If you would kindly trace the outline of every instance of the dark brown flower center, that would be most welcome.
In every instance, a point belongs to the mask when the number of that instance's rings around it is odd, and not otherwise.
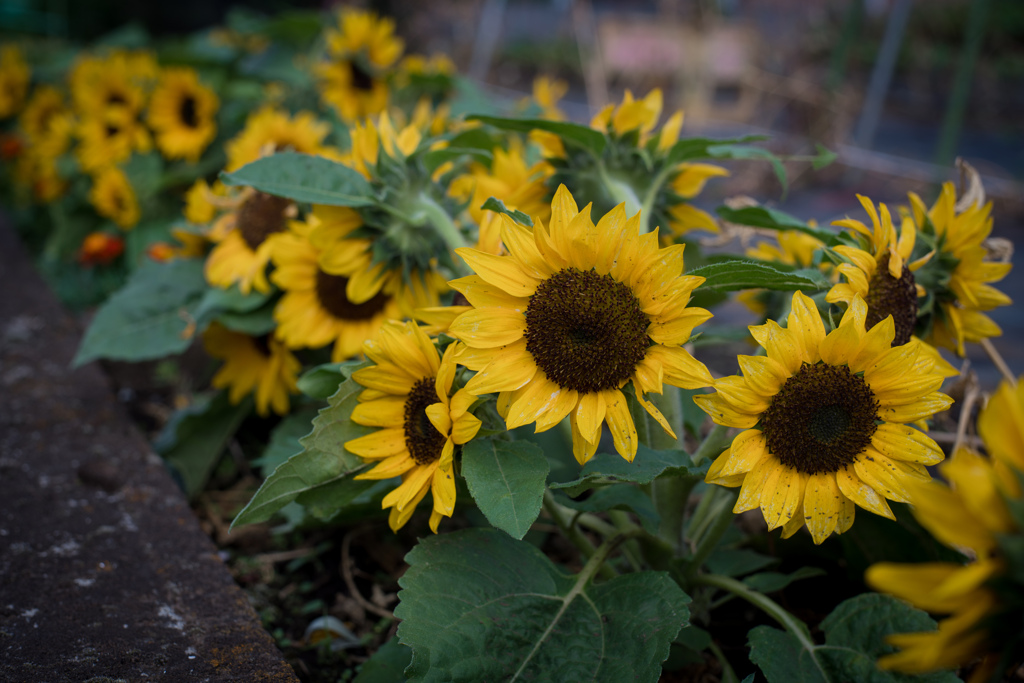
[[[273,354],[269,345],[270,336],[267,334],[256,336],[251,338],[254,347],[259,353],[268,358]]]
[[[861,377],[850,372],[848,366],[836,366],[820,362],[813,365],[806,363],[786,381],[762,416],[760,425],[770,452],[785,465],[807,474],[837,471],[852,463],[869,444],[877,426],[879,404],[870,388]]]
[[[254,251],[272,234],[284,231],[286,227],[286,212],[292,202],[288,200],[260,192],[256,192],[242,204],[237,213],[237,226],[246,244]]]
[[[351,81],[351,85],[356,89],[364,92],[368,92],[372,90],[374,81],[371,74],[366,70],[356,61],[350,62]]]
[[[179,113],[181,120],[186,127],[193,128],[197,128],[199,123],[196,108],[196,102],[194,96],[188,95],[182,99]]]
[[[876,271],[869,281],[869,286],[866,301],[868,308],[865,326],[869,329],[889,316],[893,316],[895,327],[895,336],[891,346],[900,346],[909,342],[913,334],[917,319],[918,306],[916,286],[914,276],[905,262],[900,278],[893,278],[888,270],[890,255],[886,253],[878,262]]]
[[[359,304],[352,303],[348,298],[346,292],[348,278],[329,274],[318,269],[316,283],[316,293],[321,306],[334,317],[343,320],[359,321],[371,319],[386,308],[389,297],[380,292],[367,301]]]
[[[414,385],[405,402],[404,423],[405,442],[411,456],[418,465],[429,465],[440,458],[448,436],[440,433],[427,417],[426,408],[432,404],[438,402],[434,378],[423,378]]]
[[[548,378],[560,386],[586,393],[617,388],[631,377],[650,345],[647,330],[649,320],[629,287],[608,275],[601,275],[592,270],[584,271],[570,267],[555,274],[540,284],[531,298],[525,314],[527,349]]]

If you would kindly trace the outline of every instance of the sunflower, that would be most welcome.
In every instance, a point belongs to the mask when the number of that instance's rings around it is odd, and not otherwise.
[[[347,281],[345,293],[347,300],[357,305],[366,303],[382,293],[397,302],[404,316],[410,316],[417,308],[437,306],[440,292],[447,291],[447,282],[435,268],[422,273],[416,269],[388,268],[386,263],[373,263],[373,239],[352,236],[364,224],[361,215],[351,208],[314,205],[313,210],[307,220],[311,227],[308,237],[318,253],[318,267],[328,275],[344,277]]]
[[[670,425],[644,394],[663,392],[663,382],[691,389],[706,386],[713,380],[707,369],[682,347],[694,327],[712,317],[705,309],[686,307],[691,294],[704,278],[683,276],[683,245],[660,249],[656,231],[639,235],[639,215],[628,220],[621,204],[593,225],[589,204],[581,213],[566,187],[559,187],[552,202],[550,228],[535,218],[532,232],[503,215],[502,238],[509,255],[499,256],[467,248],[456,250],[477,274],[450,283],[475,307],[454,320],[448,333],[467,345],[458,362],[478,372],[465,387],[473,394],[499,392],[499,407],[509,429],[535,422],[537,431],[544,431],[570,416],[575,458],[583,464],[596,452],[603,422],[608,422],[617,452],[631,462],[637,451],[637,434],[622,388],[631,381],[637,399],[670,435]]]
[[[215,117],[219,104],[216,94],[209,88],[201,84],[195,71],[190,68],[168,68],[163,71],[158,85],[152,94],[148,116],[149,125],[154,131],[158,148],[169,159],[181,158],[193,162],[197,161],[207,146],[214,138],[217,130]]]
[[[910,193],[911,214],[920,231],[934,242],[938,257],[934,260],[937,273],[934,279],[945,287],[935,287],[936,313],[931,329],[926,338],[933,343],[953,350],[963,356],[965,342],[979,342],[984,339],[1001,335],[1001,329],[984,312],[1013,303],[1009,297],[989,284],[1003,279],[1012,268],[1011,263],[990,262],[988,251],[983,243],[992,231],[991,203],[984,203],[984,195],[965,206],[957,203],[954,185],[946,182],[936,202],[929,211],[917,195]]]
[[[340,12],[338,30],[329,30],[326,35],[329,55],[333,60],[318,67],[317,72],[322,80],[321,90],[323,99],[334,107],[344,121],[350,122],[382,112],[387,107],[389,94],[383,71],[392,66],[401,55],[404,48],[403,42],[394,36],[394,22],[366,11],[347,9]]]
[[[930,479],[925,467],[939,462],[944,454],[931,438],[907,425],[949,407],[953,400],[937,391],[944,377],[933,369],[935,361],[917,345],[890,347],[895,331],[891,317],[866,331],[867,306],[859,296],[853,298],[838,327],[827,335],[813,300],[799,292],[794,292],[787,329],[772,321],[749,328],[755,340],[767,351],[766,356],[739,356],[742,374],[714,381],[715,394],[695,397],[695,401],[717,424],[744,429],[711,466],[705,481],[726,486],[743,486],[733,512],[740,513],[760,506],[770,530],[783,525],[783,537],[789,537],[806,523],[815,543],[821,543],[829,534],[845,532],[854,521],[855,504],[882,516],[894,517],[885,499],[910,503],[909,481]]]
[[[0,48],[0,119],[7,118],[16,114],[21,108],[27,93],[30,77],[30,70],[18,47],[13,45],[7,45]]]
[[[291,117],[286,113],[272,108],[264,108],[249,116],[242,132],[225,145],[228,160],[225,170],[231,172],[270,153],[287,150],[314,155],[324,154],[327,150],[322,141],[330,131],[329,125],[316,119],[312,113],[303,111]]]
[[[681,200],[690,200],[700,193],[710,178],[729,176],[729,171],[721,167],[703,163],[680,163],[673,178],[669,182],[668,189]],[[711,232],[718,232],[718,224],[710,214],[685,201],[677,201],[669,206],[667,211],[669,219],[668,224],[674,235],[681,235],[695,229],[702,229]],[[674,135],[677,139],[678,132]]]
[[[213,323],[203,334],[203,344],[210,356],[223,360],[224,364],[210,382],[213,387],[229,390],[229,401],[233,404],[239,404],[249,393],[255,393],[256,412],[261,416],[268,416],[270,409],[279,415],[287,415],[289,408],[289,395],[297,393],[297,377],[302,365],[282,342],[269,335],[255,337],[232,331],[217,323]]]
[[[544,160],[528,167],[522,144],[515,140],[507,150],[498,147],[493,150],[493,159],[489,168],[478,162],[472,162],[468,173],[453,180],[449,187],[450,194],[459,199],[469,201],[468,210],[473,220],[480,224],[490,212],[482,209],[482,205],[490,196],[501,200],[508,209],[521,211],[531,216],[539,216],[545,222],[549,216],[549,205],[545,201],[547,194],[546,180],[554,173],[554,168]]]
[[[288,221],[296,216],[297,210],[294,203],[289,200],[247,188],[221,201],[222,207],[232,209],[219,217],[208,233],[209,238],[216,243],[209,255],[205,267],[206,280],[215,287],[228,288],[236,284],[244,295],[253,289],[262,293],[270,292],[270,287],[265,271],[271,259],[272,246],[268,238],[275,234],[285,232],[288,227]]]
[[[354,372],[353,379],[365,388],[351,417],[355,423],[380,429],[370,434],[345,443],[345,448],[364,459],[377,462],[372,469],[359,475],[356,479],[389,479],[400,475],[403,482],[383,499],[382,508],[390,508],[389,524],[395,532],[406,523],[419,503],[430,490],[433,500],[430,527],[436,534],[441,517],[452,515],[456,496],[453,468],[455,446],[465,444],[477,434],[482,423],[468,410],[476,398],[463,388],[451,395],[455,373],[455,344],[449,345],[442,359],[428,336],[413,322],[402,323],[391,321],[382,327],[376,340],[367,341],[364,348],[367,357],[377,364]]]
[[[134,151],[142,153],[148,152],[152,146],[152,141],[148,131],[139,119],[136,112],[126,106],[113,106],[107,108],[101,115],[85,118],[78,123],[78,133],[80,143],[76,151],[76,155],[83,170],[90,173],[128,160]]]
[[[64,97],[58,89],[49,85],[41,85],[34,90],[19,117],[20,128],[33,146],[41,145],[53,135],[53,127],[56,120],[68,112],[65,104]]]
[[[130,52],[118,50],[104,57],[86,56],[79,58],[68,77],[72,98],[76,111],[83,117],[102,117],[109,107],[122,107],[127,109],[136,117],[144,107],[147,94],[158,73],[158,66],[153,56],[145,52]]]
[[[1020,483],[1024,475],[1024,383],[1012,387],[1004,381],[979,416],[978,427],[991,459],[962,448],[940,469],[951,487],[935,482],[916,485],[914,515],[941,543],[970,552],[971,561],[964,565],[947,562],[920,564],[879,563],[869,568],[865,579],[875,589],[893,594],[931,612],[951,615],[939,622],[937,631],[893,635],[887,640],[902,650],[879,660],[880,667],[916,674],[968,664],[979,657],[985,658],[970,679],[974,681],[991,680],[1002,652],[1021,652],[1020,611],[1024,605],[1024,580],[1012,571],[1008,555],[1024,538],[1024,530],[1010,508],[1010,503],[1019,506],[1023,497]]]
[[[134,190],[129,180],[122,170],[115,166],[109,166],[94,176],[93,185],[89,194],[89,200],[99,214],[112,220],[123,230],[128,230],[132,228],[138,223],[140,216],[140,211]]]
[[[309,234],[317,222],[308,220],[304,222],[292,221],[288,232],[273,236],[271,242],[275,269],[270,279],[285,292],[273,312],[278,325],[277,335],[291,348],[308,347],[318,348],[333,343],[332,360],[337,362],[360,354],[364,341],[374,336],[386,320],[402,318],[398,300],[382,291],[363,303],[353,303],[346,295],[349,278],[327,273],[318,266],[319,251],[310,241]]]

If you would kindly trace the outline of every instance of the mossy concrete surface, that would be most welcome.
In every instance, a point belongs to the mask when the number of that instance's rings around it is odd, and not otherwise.
[[[0,681],[35,683],[106,681],[298,681],[235,583],[160,460],[128,419],[100,368],[93,364],[73,370],[69,366],[82,332],[31,266],[29,258],[7,224],[0,224]]]

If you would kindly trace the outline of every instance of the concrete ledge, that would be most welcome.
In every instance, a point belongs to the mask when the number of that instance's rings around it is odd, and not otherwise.
[[[34,270],[8,224],[0,225],[0,681],[43,683],[98,681],[298,681],[217,555],[215,547],[200,529],[180,491],[117,403],[106,376],[95,365],[69,370],[81,332]]]

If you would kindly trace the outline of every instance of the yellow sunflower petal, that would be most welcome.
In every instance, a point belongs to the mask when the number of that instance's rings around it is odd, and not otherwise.
[[[590,441],[583,437],[578,427],[577,418],[577,411],[570,412],[570,419],[574,457],[581,466],[585,464],[595,455],[599,439]]]
[[[762,493],[764,491],[766,482],[773,476],[777,479],[778,471],[785,467],[774,457],[765,457],[744,478],[740,493],[733,510],[736,514],[753,509],[759,506]]]
[[[589,442],[596,443],[599,437],[601,426],[604,421],[607,408],[604,392],[588,392],[580,396],[578,406],[574,412],[576,427],[583,439]]]
[[[822,472],[810,475],[807,482],[803,507],[803,514],[804,520],[815,544],[820,544],[837,528],[842,507],[842,496],[833,473]]]
[[[773,486],[770,479],[766,483],[761,498],[761,509],[770,531],[787,523],[798,511],[803,492],[806,475],[788,467],[777,468],[778,476]]]
[[[638,444],[638,439],[635,425],[629,411],[625,397],[618,389],[603,392],[605,398],[606,408],[606,420],[613,438],[616,451],[628,462],[632,462],[636,455]]]
[[[852,467],[846,466],[835,473],[836,480],[840,490],[845,496],[861,507],[874,513],[894,520],[895,517],[884,498],[873,488],[858,477]]]
[[[486,281],[513,296],[522,297],[530,297],[536,290],[539,280],[524,271],[515,260],[469,248],[460,248],[455,250],[474,272]]]
[[[503,308],[486,308],[467,311],[454,320],[449,329],[449,334],[473,347],[480,348],[493,348],[507,345],[523,338],[526,328],[526,320],[523,314],[516,311]]]
[[[944,454],[942,450],[934,440],[919,430],[908,425],[900,424],[884,423],[878,426],[871,440],[871,446],[887,457],[927,465],[933,465],[943,460]]]
[[[405,397],[389,397],[360,404],[356,406],[352,413],[351,419],[358,424],[373,427],[404,427]]]
[[[343,444],[346,450],[365,459],[381,459],[402,453],[407,451],[404,428],[383,428],[375,431],[368,435],[351,440]]]

